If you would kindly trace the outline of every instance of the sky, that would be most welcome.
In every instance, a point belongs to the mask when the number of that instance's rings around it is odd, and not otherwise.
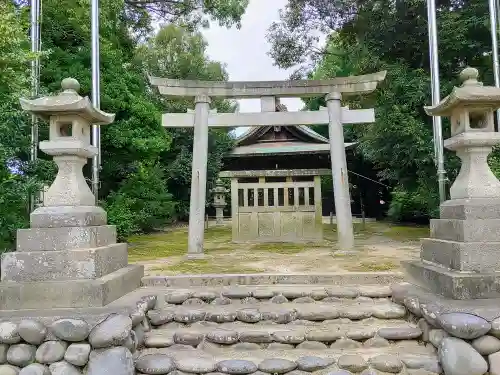
[[[273,60],[266,54],[270,50],[270,46],[266,39],[267,30],[273,21],[279,21],[278,11],[285,6],[288,0],[250,0],[249,5],[243,17],[241,29],[220,27],[215,23],[211,24],[210,28],[203,32],[208,44],[207,52],[210,58],[225,64],[231,81],[252,81],[275,80],[285,80],[289,78],[291,71],[282,70],[273,65]],[[260,99],[255,99],[239,100],[240,112],[260,112]],[[302,109],[303,103],[299,98],[285,98],[280,101],[286,105],[289,111],[296,111]]]

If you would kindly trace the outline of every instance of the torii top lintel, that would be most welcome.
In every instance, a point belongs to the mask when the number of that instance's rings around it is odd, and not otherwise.
[[[341,77],[326,80],[300,80],[278,81],[236,81],[232,82],[214,81],[181,80],[150,77],[151,84],[158,87],[161,94],[167,96],[192,97],[200,95],[207,95],[213,97],[238,98],[257,98],[265,96],[288,97],[307,97],[325,95],[334,92],[340,93],[345,96],[352,95],[366,94],[374,91],[377,87],[378,83],[384,80],[386,75],[386,71],[357,76]]]

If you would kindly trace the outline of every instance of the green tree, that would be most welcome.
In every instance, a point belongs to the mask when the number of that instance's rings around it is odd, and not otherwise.
[[[220,63],[210,60],[206,54],[207,44],[200,32],[192,32],[185,28],[173,25],[169,25],[160,29],[158,33],[138,49],[137,59],[143,67],[144,72],[154,76],[178,79],[227,80],[228,76],[224,68]],[[163,153],[161,159],[163,164],[167,166],[168,185],[176,200],[179,204],[177,208],[178,215],[182,218],[187,217],[189,206],[189,196],[193,143],[193,129],[168,129],[167,133],[172,139],[172,146]],[[209,140],[208,144],[209,154],[207,171],[209,190],[214,184],[222,165],[222,157],[233,147],[233,141],[229,134],[230,129],[213,129],[209,129]],[[195,108],[193,99],[179,99],[175,100],[159,98],[164,112],[176,112],[185,113],[187,109]],[[235,108],[235,103],[226,100],[214,99],[211,105],[220,112],[233,112]]]
[[[10,248],[15,237],[16,229],[26,226],[28,222],[28,205],[30,193],[36,190],[36,183],[24,173],[27,166],[22,161],[27,159],[27,152],[29,148],[29,126],[25,117],[17,110],[19,97],[27,92],[29,85],[28,64],[30,60],[29,45],[26,35],[26,24],[22,16],[13,4],[8,2],[1,2],[0,7],[0,67],[0,251]]]
[[[425,114],[423,106],[430,103],[430,90],[427,31],[427,10],[425,0],[396,1],[380,0],[337,0],[329,2],[313,0],[289,0],[279,20],[269,29],[269,38],[273,47],[270,53],[278,65],[285,68],[297,66],[297,76],[320,79],[357,74],[366,74],[381,70],[389,71],[386,80],[373,95],[346,100],[351,107],[376,108],[376,120],[375,124],[349,129],[345,136],[357,141],[364,157],[377,168],[379,177],[394,188],[389,215],[398,220],[412,220],[432,216],[437,213],[438,197],[432,135],[432,118]],[[438,2],[438,30],[441,83],[441,95],[445,96],[457,82],[457,73],[467,65],[478,67],[486,84],[492,83],[489,28],[487,4],[478,0],[468,1],[445,0]],[[445,156],[448,176],[451,180],[455,177],[459,164],[455,155],[447,152]],[[321,48],[316,48],[315,38],[320,31],[327,35],[327,43]],[[449,123],[444,121],[444,138],[449,136]],[[309,106],[314,106],[318,99],[307,102]]]

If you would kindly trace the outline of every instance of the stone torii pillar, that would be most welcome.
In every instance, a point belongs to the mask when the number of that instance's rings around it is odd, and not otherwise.
[[[341,94],[335,92],[327,95],[326,99],[329,118],[329,122],[328,126],[329,132],[330,153],[336,215],[337,223],[338,243],[341,250],[351,250],[354,246],[354,238],[350,196],[346,155],[344,148],[344,141],[342,119]]]
[[[194,128],[193,153],[190,201],[189,228],[188,229],[188,259],[198,259],[204,257],[203,249],[204,235],[204,223],[206,199],[207,168],[208,158],[208,119],[210,111],[210,98],[206,95],[197,95],[195,99]]]

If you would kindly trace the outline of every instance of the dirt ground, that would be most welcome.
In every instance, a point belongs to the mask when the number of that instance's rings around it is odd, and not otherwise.
[[[354,251],[347,252],[337,248],[335,226],[324,225],[324,241],[320,243],[302,244],[231,244],[231,227],[211,227],[205,231],[205,260],[186,260],[185,256],[187,248],[187,228],[173,228],[158,233],[133,237],[129,239],[129,262],[144,265],[146,275],[165,275],[215,273],[257,273],[350,272],[385,271],[399,271],[401,261],[419,257],[419,239],[428,235],[428,227],[406,226],[397,226],[384,223],[367,223],[363,229],[359,223],[355,227],[355,237],[356,247]]]

